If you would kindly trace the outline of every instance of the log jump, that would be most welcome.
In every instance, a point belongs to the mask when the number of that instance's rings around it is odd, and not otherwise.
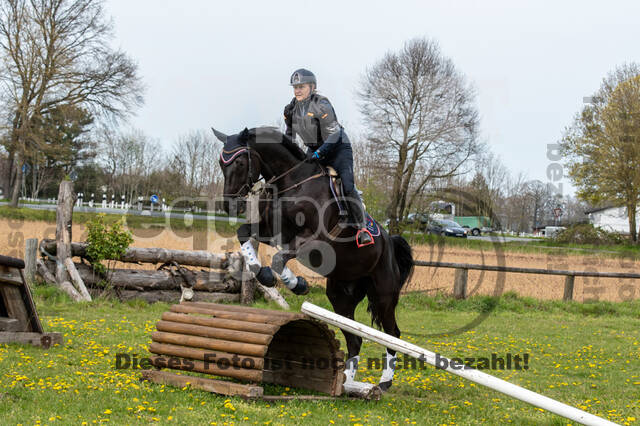
[[[334,397],[342,394],[344,378],[344,356],[334,332],[321,322],[313,320],[304,314],[202,302],[182,302],[171,307],[158,321],[148,350],[153,354],[149,362],[159,370],[144,370],[141,378],[157,383],[183,387],[188,384],[193,388],[225,395],[234,395],[250,398],[264,398],[263,382],[321,392]],[[166,371],[159,371],[163,368],[209,374],[243,382],[179,375]]]
[[[587,425],[616,425],[614,423],[529,390],[505,381],[475,369],[469,368],[454,369],[450,367],[450,363],[448,359],[446,371],[492,389],[574,421]],[[308,302],[304,302],[301,308],[302,312],[311,317],[392,349],[415,358],[423,360],[436,367],[436,354],[418,346],[394,337],[345,317],[312,304]]]
[[[157,270],[150,270],[119,268],[109,271],[108,282],[117,296],[122,300],[141,299],[150,303],[157,302],[177,303],[182,300],[200,301],[215,303],[240,303],[248,305],[253,304],[255,291],[260,292],[268,300],[272,300],[285,309],[290,308],[276,289],[261,286],[245,268],[244,261],[240,253],[212,253],[204,251],[177,250],[161,248],[140,248],[130,247],[119,259],[112,259],[123,263],[150,264],[161,265]],[[106,279],[97,274],[88,263],[83,261],[87,255],[88,243],[72,242],[65,264],[71,263],[78,279],[72,280],[74,284],[78,281],[83,282],[81,288],[85,286],[92,296],[101,294],[105,289],[99,285]],[[46,281],[59,286],[54,278],[58,261],[58,243],[54,240],[44,239],[39,244],[39,251],[43,258],[36,260],[39,275]],[[71,284],[67,283],[71,294],[78,293]],[[80,258],[80,262],[71,262],[71,257]]]

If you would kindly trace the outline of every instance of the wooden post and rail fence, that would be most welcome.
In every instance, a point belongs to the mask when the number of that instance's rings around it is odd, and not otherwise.
[[[34,239],[26,240],[25,265],[26,282],[32,283],[38,273],[47,281],[55,284],[67,292],[76,300],[91,300],[91,296],[85,286],[84,281],[91,282],[92,278],[84,265],[72,263],[72,256],[84,256],[86,249],[86,244],[71,242],[71,226],[74,201],[73,184],[68,181],[63,181],[60,186],[58,201],[56,240],[38,242]],[[468,295],[468,270],[478,270],[500,272],[565,276],[563,301],[573,300],[575,277],[619,278],[626,279],[640,279],[640,273],[561,270],[461,263],[415,260],[415,266],[424,267],[455,268],[453,291],[454,298],[465,299]],[[235,262],[230,262],[226,255],[219,255],[206,252],[190,252],[177,250],[129,248],[119,261],[124,262],[142,262],[159,263],[177,259],[181,264],[211,267],[220,267],[222,263],[236,263],[243,260],[239,254],[231,254]],[[115,285],[122,287],[133,286],[135,290],[164,287],[169,278],[159,271],[151,272],[118,270],[114,277],[120,279]],[[274,300],[283,307],[288,307],[275,288],[266,288],[249,280],[244,280],[239,296],[245,304],[252,304],[254,285],[270,300]],[[37,258],[43,247],[47,252],[57,254],[57,261],[50,265]],[[205,283],[199,286],[210,291],[218,289],[210,286],[211,276],[206,274],[199,280]],[[242,270],[244,265],[234,265],[234,269]]]
[[[433,261],[422,261],[416,260],[414,262],[416,266],[431,267],[452,268],[456,269],[453,290],[454,297],[460,299],[465,299],[468,295],[467,289],[468,273],[469,270],[479,270],[500,272],[550,275],[565,276],[563,300],[568,301],[573,299],[575,277],[621,278],[626,279],[640,279],[640,273],[612,272],[581,271],[569,270],[559,270],[536,268],[510,267],[511,266],[488,265],[460,263],[453,263]]]

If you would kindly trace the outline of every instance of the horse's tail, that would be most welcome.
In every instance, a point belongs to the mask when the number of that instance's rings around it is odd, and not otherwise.
[[[403,237],[399,235],[393,235],[391,238],[393,242],[395,258],[400,271],[400,279],[398,291],[402,288],[402,286],[406,283],[413,272],[414,268],[414,261],[411,247]]]

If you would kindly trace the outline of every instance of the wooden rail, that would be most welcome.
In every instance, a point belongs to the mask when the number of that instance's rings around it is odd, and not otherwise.
[[[511,267],[507,266],[455,263],[431,261],[419,261],[417,260],[413,262],[416,266],[433,267],[452,268],[456,269],[454,284],[454,298],[463,299],[467,297],[467,290],[468,270],[480,270],[502,272],[523,273],[565,276],[563,300],[567,301],[573,299],[573,292],[575,276],[588,277],[613,278],[640,279],[640,273],[610,272],[583,271],[561,270],[534,268]]]

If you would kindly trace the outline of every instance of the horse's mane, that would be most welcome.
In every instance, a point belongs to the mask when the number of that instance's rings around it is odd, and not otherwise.
[[[263,127],[254,128],[249,130],[250,135],[255,137],[266,138],[279,142],[283,146],[296,158],[301,161],[307,157],[302,150],[288,135],[281,133],[277,127],[265,126]]]

